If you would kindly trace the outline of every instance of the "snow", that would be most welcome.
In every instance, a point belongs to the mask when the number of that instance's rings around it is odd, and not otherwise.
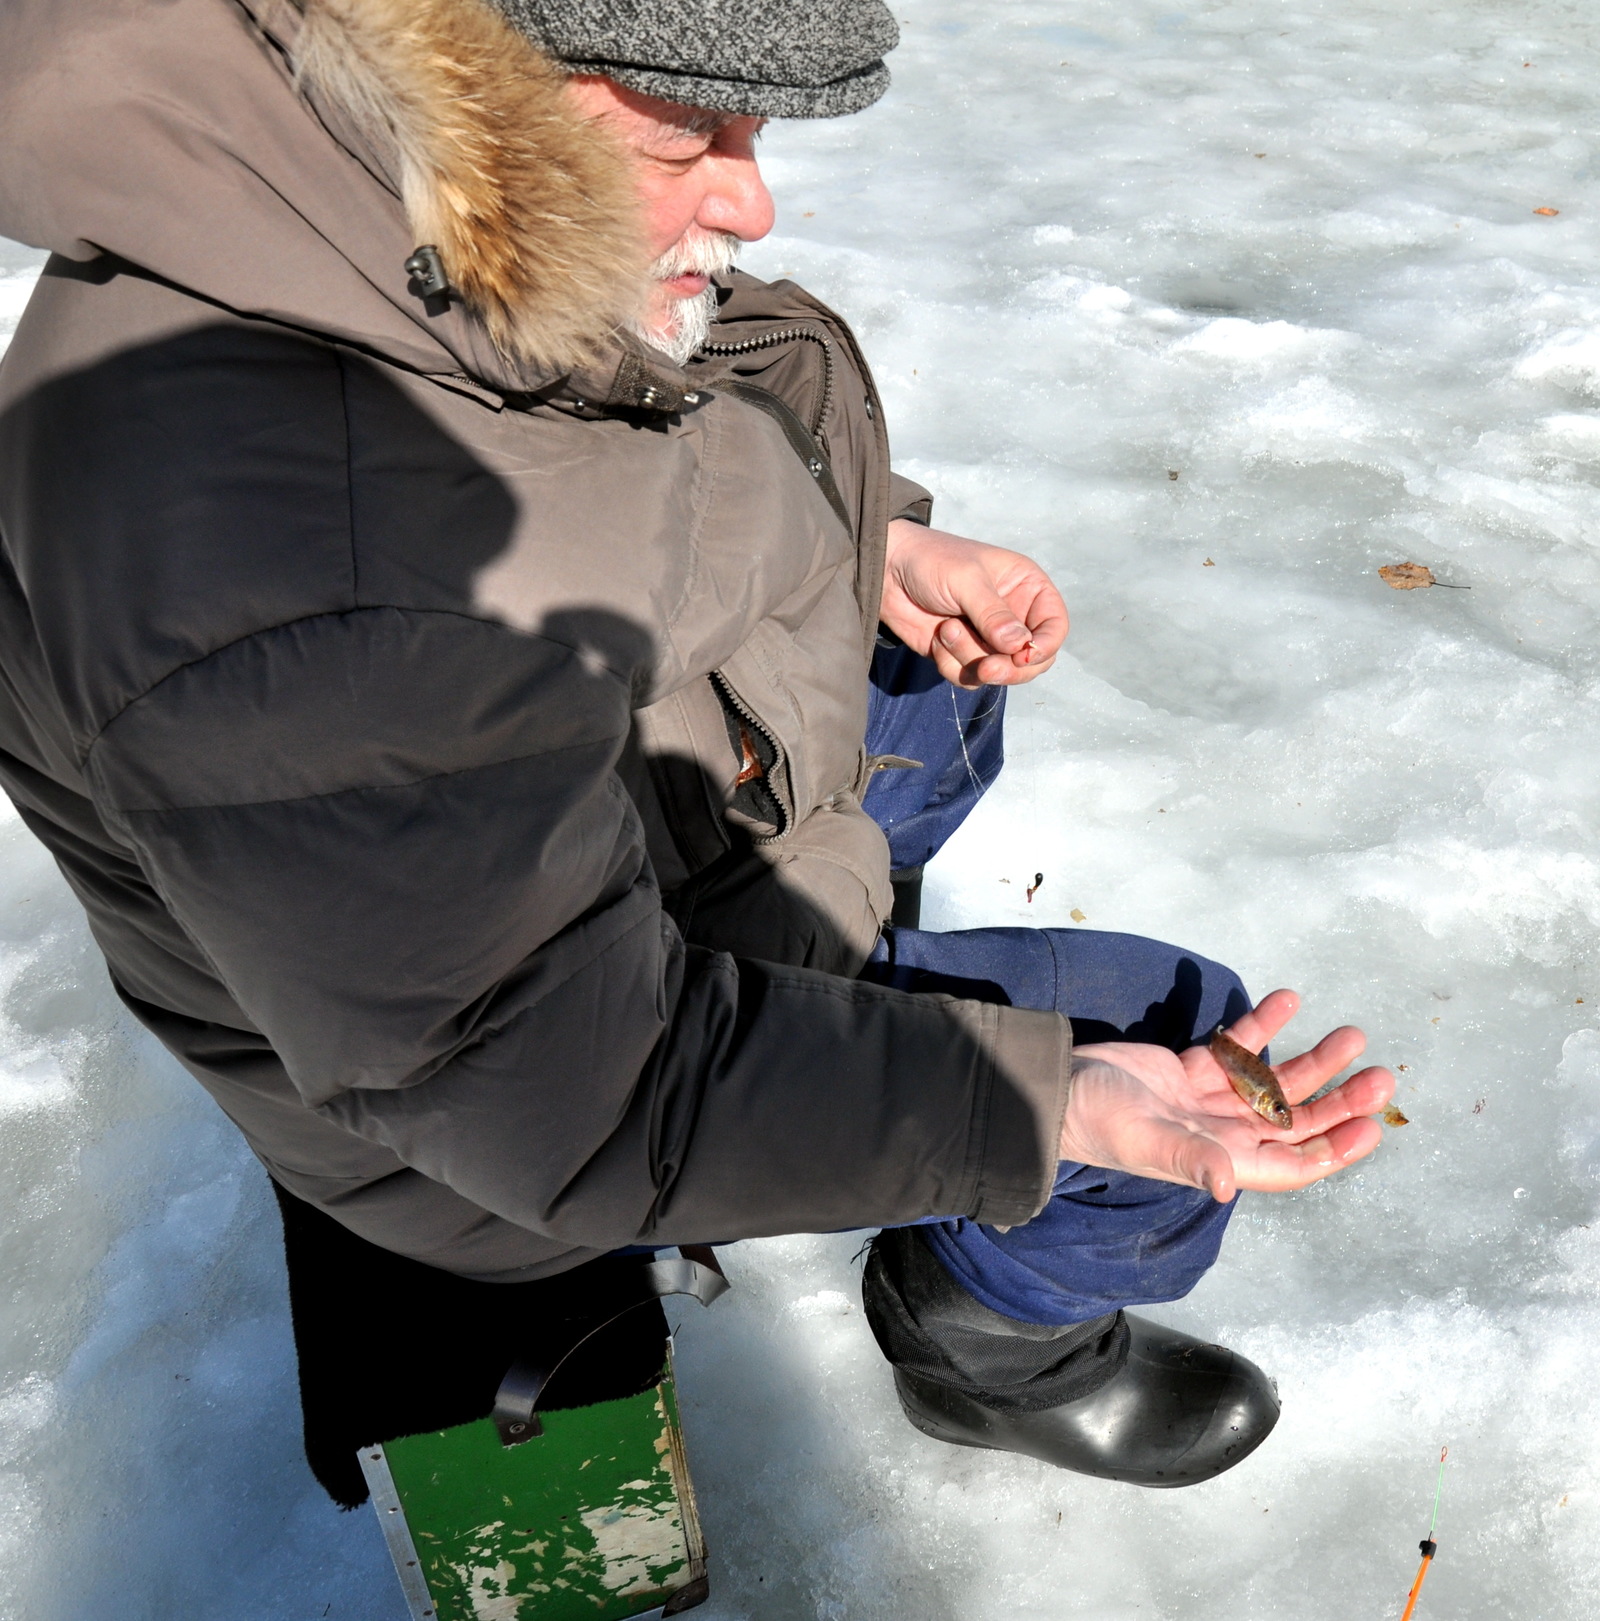
[[[1411,1119],[1363,1168],[1295,1197],[1246,1199],[1218,1268],[1167,1319],[1241,1348],[1279,1378],[1285,1417],[1263,1452],[1205,1488],[1149,1494],[928,1442],[904,1426],[860,1315],[852,1235],[745,1243],[727,1254],[737,1292],[684,1322],[679,1351],[688,1436],[715,1563],[706,1621],[1279,1621],[1397,1615],[1414,1570],[1440,1447],[1449,1444],[1439,1549],[1418,1616],[1575,1621],[1600,1613],[1600,1493],[1591,1440],[1600,1424],[1600,1049],[1595,763],[1600,742],[1600,211],[1595,194],[1600,22],[1560,0],[1471,0],[1419,8],[1350,0],[962,5],[920,0],[907,17],[891,99],[858,119],[768,133],[780,224],[749,265],[796,276],[855,319],[881,379],[902,466],[934,487],[945,525],[1031,549],[1057,573],[1076,616],[1069,658],[1013,701],[1008,774],[930,873],[930,924],[1072,923],[1165,936],[1305,995],[1304,1035],[1360,1021]],[[370,1515],[340,1516],[320,1500],[297,1454],[292,1365],[274,1224],[260,1172],[206,1099],[117,1009],[68,892],[15,820],[0,828],[0,1173],[15,1193],[0,1265],[13,1297],[0,1342],[0,1614],[33,1620],[393,1621],[404,1612]],[[0,332],[15,321],[35,256],[0,254]],[[1409,559],[1458,589],[1389,591],[1376,568]]]

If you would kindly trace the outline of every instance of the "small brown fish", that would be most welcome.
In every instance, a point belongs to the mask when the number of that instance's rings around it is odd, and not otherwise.
[[[1257,1056],[1231,1038],[1220,1026],[1209,1041],[1210,1051],[1227,1076],[1237,1094],[1261,1117],[1281,1129],[1293,1129],[1293,1116],[1278,1080],[1271,1068]]]

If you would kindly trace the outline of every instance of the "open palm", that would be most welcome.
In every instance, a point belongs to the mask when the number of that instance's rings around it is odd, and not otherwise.
[[[1061,1158],[1203,1188],[1224,1203],[1240,1190],[1287,1191],[1320,1180],[1374,1151],[1383,1133],[1373,1116],[1394,1095],[1394,1075],[1379,1066],[1364,1069],[1312,1104],[1302,1103],[1365,1050],[1363,1032],[1347,1025],[1329,1033],[1310,1050],[1273,1068],[1295,1117],[1288,1132],[1259,1117],[1236,1093],[1207,1046],[1197,1045],[1178,1055],[1161,1046],[1127,1042],[1088,1044],[1074,1049],[1072,1087],[1061,1139]],[[1228,1031],[1250,1051],[1260,1051],[1298,1012],[1299,997],[1292,991],[1278,989]]]

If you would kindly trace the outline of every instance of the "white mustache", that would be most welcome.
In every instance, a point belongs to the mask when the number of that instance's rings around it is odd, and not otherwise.
[[[650,268],[653,279],[663,281],[690,274],[716,275],[732,268],[743,245],[742,240],[731,233],[696,229],[688,233],[657,259]]]

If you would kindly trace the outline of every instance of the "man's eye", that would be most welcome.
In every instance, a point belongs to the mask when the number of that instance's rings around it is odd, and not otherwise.
[[[670,165],[684,167],[690,166],[706,154],[712,143],[708,140],[696,140],[692,142],[676,142],[657,149],[653,154],[657,161]]]

